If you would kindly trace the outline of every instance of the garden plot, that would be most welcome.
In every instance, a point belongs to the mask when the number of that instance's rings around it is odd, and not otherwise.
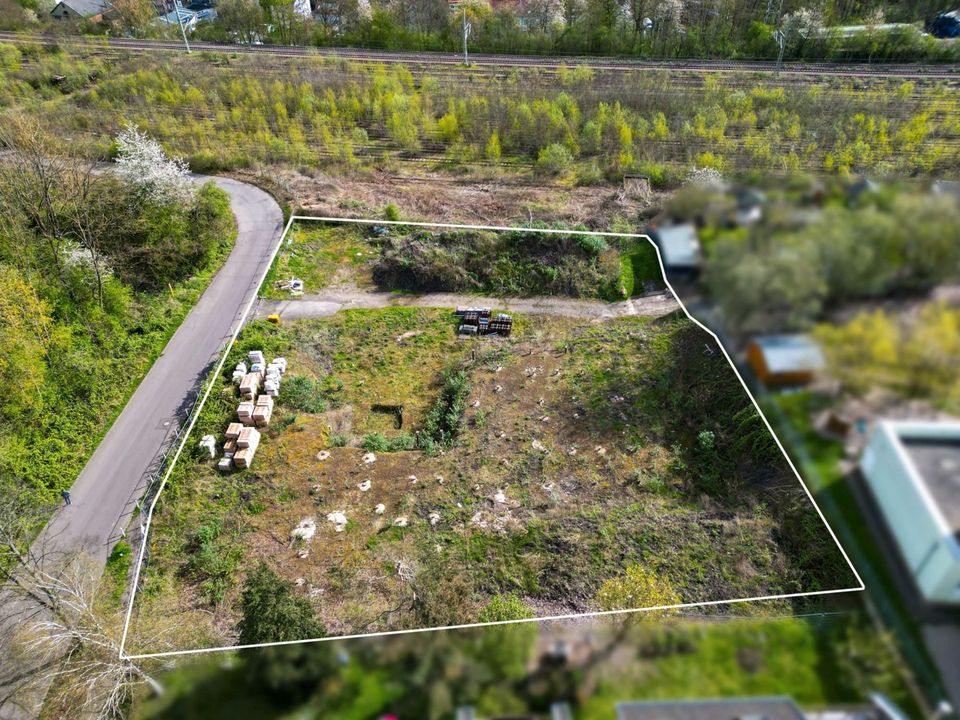
[[[282,589],[307,603],[326,637],[850,589],[858,581],[712,337],[685,317],[623,318],[606,322],[517,316],[512,338],[459,338],[450,309],[393,308],[342,312],[332,317],[285,324],[252,323],[242,333],[225,367],[254,347],[289,360],[289,369],[253,468],[223,475],[201,451],[180,459],[154,511],[146,563],[126,643],[128,655],[238,644],[245,586],[256,568],[269,567]],[[227,375],[202,412],[196,438],[226,426],[237,400]],[[175,613],[190,621],[190,632],[173,639],[151,637],[148,622],[159,613]]]

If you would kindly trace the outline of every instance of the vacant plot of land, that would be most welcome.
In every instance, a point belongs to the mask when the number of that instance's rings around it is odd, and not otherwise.
[[[131,627],[130,651],[174,650],[173,644],[138,635],[139,619],[174,610],[196,620],[192,643],[234,643],[239,612],[236,605],[246,573],[262,559],[309,601],[331,636],[683,602],[706,601],[849,587],[854,584],[850,571],[712,339],[685,318],[626,318],[603,323],[518,317],[512,339],[458,338],[449,311],[392,308],[354,311],[279,327],[257,322],[246,329],[232,352],[237,359],[254,347],[289,359],[276,413],[251,469],[222,476],[199,453],[180,462],[155,511],[143,587]],[[235,390],[226,376],[204,411],[195,435],[222,434],[236,406]],[[306,518],[317,524],[310,541],[291,540],[291,530]]]

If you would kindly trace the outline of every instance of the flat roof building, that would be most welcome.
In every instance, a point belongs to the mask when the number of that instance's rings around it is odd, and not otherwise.
[[[744,698],[705,700],[689,700],[627,702],[618,704],[616,708],[616,720],[805,720],[804,714],[790,697],[769,697],[767,698]]]
[[[649,230],[649,235],[659,249],[664,267],[668,272],[693,273],[699,271],[701,260],[701,249],[696,227],[691,223],[655,227]]]
[[[895,540],[905,563],[919,591],[927,602],[939,604],[960,604],[960,422],[882,421],[876,428],[861,459],[861,470]]]

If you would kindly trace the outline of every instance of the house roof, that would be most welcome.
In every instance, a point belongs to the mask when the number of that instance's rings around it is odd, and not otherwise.
[[[105,0],[61,0],[58,4],[66,7],[82,17],[91,17],[105,12],[112,7],[110,3]]]
[[[886,421],[880,424],[884,430],[890,433],[899,445],[904,457],[908,459],[910,468],[926,490],[946,531],[960,537],[960,422]]]
[[[825,365],[825,359],[819,345],[811,337],[804,335],[774,335],[754,338],[752,342],[758,347],[762,354],[768,371],[773,374],[796,372],[811,372],[821,370]]]
[[[804,715],[790,697],[772,697],[768,698],[749,698],[694,701],[660,701],[619,703],[616,708],[617,720],[804,720]]]
[[[650,234],[659,247],[664,264],[667,268],[694,268],[699,266],[700,258],[700,245],[695,226],[691,223],[658,227]]]

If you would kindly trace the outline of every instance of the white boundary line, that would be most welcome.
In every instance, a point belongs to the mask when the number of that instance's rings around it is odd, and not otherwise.
[[[670,610],[827,595],[863,591],[865,587],[863,581],[759,405],[723,344],[716,334],[691,315],[668,279],[659,248],[647,234],[635,233],[601,232],[581,230],[378,220],[354,218],[291,215],[249,302],[244,310],[215,370],[207,376],[208,385],[151,503],[141,542],[131,595],[126,615],[120,647],[120,659],[140,659],[177,656],[297,644],[492,626],[528,622],[557,621],[588,617],[616,616],[631,613]],[[295,221],[310,221],[347,224],[383,225],[472,230],[538,232],[549,234],[590,235],[605,237],[640,238],[647,240],[655,250],[665,284],[688,319],[714,339],[777,445],[857,581],[857,585],[847,588],[676,604],[633,609],[567,614],[526,619],[467,624],[334,636],[287,641],[127,655],[125,647],[153,514],[157,502],[213,387],[213,380],[219,375],[253,306],[258,299],[259,291]]]

